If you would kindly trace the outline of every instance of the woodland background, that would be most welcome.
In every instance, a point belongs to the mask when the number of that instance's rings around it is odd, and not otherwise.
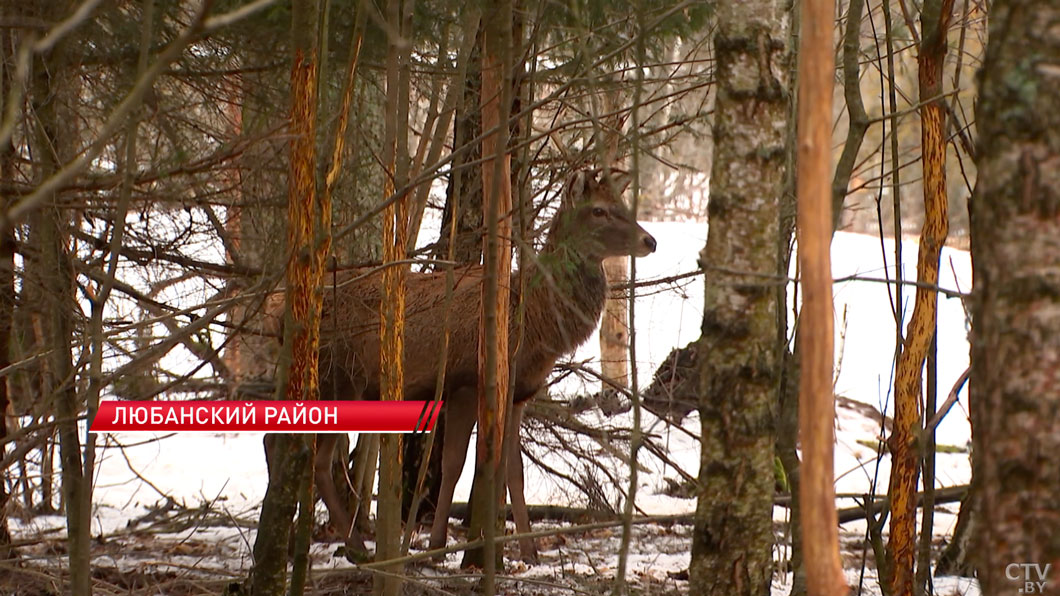
[[[800,547],[799,357],[823,335],[844,346],[845,313],[836,306],[834,328],[800,325],[807,268],[796,262],[797,188],[811,179],[796,158],[799,108],[826,108],[827,181],[835,221],[816,236],[836,239],[854,262],[842,281],[887,292],[869,341],[837,354],[828,383],[859,362],[883,362],[879,401],[859,410],[860,443],[886,472],[838,505],[861,525],[842,532],[841,564],[854,588],[886,594],[1016,589],[1003,570],[1011,562],[1060,563],[1055,495],[1060,488],[1058,367],[1060,83],[1056,7],[1044,2],[950,0],[845,2],[806,23],[806,2],[500,2],[280,0],[3,1],[0,16],[0,387],[0,590],[15,593],[284,593],[425,592],[576,592],[805,593],[807,576]],[[481,261],[496,233],[480,177],[494,166],[487,142],[510,158],[511,239],[516,252],[537,246],[566,180],[577,170],[607,165],[635,173],[630,197],[638,217],[680,237],[680,269],[613,263],[614,297],[597,347],[558,366],[551,396],[533,404],[523,434],[526,454],[541,477],[556,473],[574,497],[542,512],[560,553],[601,531],[617,533],[596,551],[614,564],[544,581],[510,566],[465,573],[452,562],[391,567],[337,564],[327,547],[299,541],[289,578],[286,557],[292,522],[253,508],[237,520],[206,496],[196,505],[166,496],[124,533],[100,522],[109,506],[96,464],[148,437],[101,437],[85,432],[100,399],[243,399],[316,394],[312,374],[276,377],[313,353],[253,334],[270,291],[311,292],[336,271],[406,259],[414,271]],[[935,433],[946,410],[971,422],[971,452],[959,455],[975,481],[951,485],[935,478]],[[836,66],[818,90],[833,101],[799,105],[801,34],[826,22]],[[380,466],[379,494],[398,495],[397,442],[360,437],[343,466]],[[646,295],[697,296],[693,337],[662,336],[670,327],[637,307]],[[666,577],[627,576],[628,558],[655,539],[653,532],[676,535],[677,569]],[[686,502],[655,519],[642,519],[635,461],[668,469],[657,480]],[[192,533],[226,523],[244,542],[236,549],[177,561]],[[971,329],[971,372],[950,371],[935,344],[962,348]],[[134,542],[158,544],[151,565],[107,563]],[[934,334],[939,293],[960,302],[963,319]],[[637,358],[639,333],[649,333],[670,357]],[[672,436],[689,441],[692,465],[669,462]],[[159,450],[211,459],[209,449],[164,440]],[[232,463],[233,475],[252,468],[238,459],[263,456],[254,437]],[[942,513],[961,514],[941,531],[931,521],[936,506],[960,500]],[[261,475],[254,482],[283,484],[293,511],[300,483]],[[943,573],[979,577],[979,583],[935,584]],[[247,555],[265,537],[272,557]],[[141,477],[163,496],[171,492],[159,478]],[[571,527],[588,519],[617,529]],[[487,117],[483,97],[501,98]],[[187,461],[184,482],[203,461]]]

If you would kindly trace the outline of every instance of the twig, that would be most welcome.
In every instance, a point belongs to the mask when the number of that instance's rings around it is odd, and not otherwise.
[[[958,399],[959,393],[968,379],[970,374],[970,368],[966,368],[954,384],[946,399],[934,415],[925,426],[921,436],[921,444],[925,444],[928,436],[942,421]]]

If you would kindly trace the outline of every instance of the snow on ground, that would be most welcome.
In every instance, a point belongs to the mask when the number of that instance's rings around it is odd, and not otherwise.
[[[169,497],[187,507],[203,506],[234,522],[227,525],[205,515],[175,532],[179,542],[211,544],[216,552],[177,555],[155,564],[189,567],[203,566],[236,574],[247,567],[254,533],[251,527],[265,490],[266,474],[261,435],[181,434],[158,437],[148,433],[101,436],[96,480],[93,534],[128,535],[140,524],[147,523]],[[895,330],[888,284],[847,280],[834,286],[838,360],[837,394],[892,414],[891,391]],[[698,337],[703,305],[703,278],[698,276],[639,290],[635,310],[637,363],[641,388],[650,383],[653,371],[671,350]],[[866,494],[875,481],[877,495],[886,491],[890,459],[875,457],[881,422],[848,408],[839,408],[836,424],[837,438],[835,461],[837,493]],[[562,540],[543,540],[543,559],[553,564],[526,568],[517,563],[509,570],[528,581],[574,576],[612,576],[617,565],[619,530],[613,529]],[[662,593],[688,587],[674,576],[687,567],[690,526],[638,526],[629,567],[631,579]],[[659,240],[659,252],[636,262],[637,280],[666,278],[693,271],[706,235],[705,223],[646,223],[645,227]],[[893,277],[893,242],[867,236],[838,233],[832,246],[834,277]],[[940,297],[938,345],[940,402],[968,363],[966,317],[960,299]],[[641,474],[636,503],[647,514],[692,513],[696,502],[659,494],[666,478],[679,479],[672,467],[642,452],[640,461],[650,472]],[[698,447],[685,432],[668,427],[645,411],[643,425],[665,447],[671,462],[693,476],[698,472]],[[527,464],[527,500],[531,503],[584,506],[584,498],[568,484]],[[969,291],[971,278],[969,253],[948,248],[943,250],[941,287]],[[938,428],[938,443],[965,448],[970,443],[970,429],[963,399]],[[938,487],[967,483],[970,476],[967,452],[938,454]],[[14,528],[18,535],[30,536],[51,528],[60,532],[64,521],[58,517],[39,517]],[[609,418],[594,409],[581,416],[582,421],[598,428],[630,425],[630,413]],[[553,452],[538,453],[549,465],[575,474],[585,471],[584,462]],[[939,579],[936,594],[973,594],[977,591],[967,580]],[[99,566],[144,565],[143,559],[125,550],[95,560]],[[904,276],[915,276],[916,241],[903,242]],[[329,545],[314,546],[315,567],[345,565],[344,560],[329,558]],[[956,505],[936,517],[936,534],[944,536],[952,530]],[[598,342],[592,339],[571,358],[577,362],[598,360]],[[570,378],[555,389],[561,393],[592,393],[597,389]],[[470,453],[455,499],[466,500],[470,491],[472,458]],[[684,428],[698,434],[699,424],[695,412],[684,422]],[[844,526],[851,539],[864,532],[864,523]],[[779,576],[773,594],[786,594],[790,582]],[[911,311],[912,292],[907,288],[901,297],[905,312]],[[626,484],[626,474],[616,458],[613,472]],[[851,569],[847,579],[857,586],[859,569]],[[869,593],[875,593],[875,577],[864,579]],[[778,506],[775,517],[784,521],[788,512]],[[451,554],[446,565],[455,567],[460,559]],[[616,504],[621,498],[615,489],[611,492]]]

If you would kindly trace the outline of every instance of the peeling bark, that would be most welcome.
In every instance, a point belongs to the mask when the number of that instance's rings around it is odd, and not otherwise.
[[[318,8],[316,0],[299,0],[292,6],[292,38],[294,49],[291,84],[287,233],[287,253],[283,351],[277,377],[277,397],[297,401],[319,399],[318,359],[322,294],[320,289],[325,258],[330,248],[331,209],[326,196],[317,192],[316,175],[317,39],[316,35]],[[299,506],[299,495],[312,494],[312,474],[305,473],[311,466],[313,448],[310,435],[278,435],[270,448],[270,475],[254,548],[254,566],[251,573],[251,593],[258,596],[283,594],[287,589],[287,553],[293,517]],[[290,592],[293,596],[302,593],[308,566],[308,536],[312,518],[312,508],[305,505],[313,499],[302,498]]]

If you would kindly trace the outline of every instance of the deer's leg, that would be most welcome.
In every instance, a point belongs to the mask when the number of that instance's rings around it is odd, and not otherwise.
[[[531,529],[524,491],[524,470],[520,444],[520,432],[525,403],[514,405],[506,432],[506,479],[517,533],[522,534],[529,533]],[[520,559],[528,563],[538,563],[538,556],[536,541],[531,538],[519,538]]]
[[[331,525],[345,540],[349,548],[361,552],[366,551],[363,541],[359,534],[352,526],[352,521],[344,500],[335,486],[332,474],[332,456],[339,437],[335,434],[319,434],[316,439],[317,445],[314,461],[314,478],[318,492],[328,511]]]
[[[453,499],[454,490],[465,463],[470,436],[477,419],[476,396],[474,387],[455,391],[444,407],[446,419],[442,448],[442,473],[437,505],[431,531],[429,547],[435,549],[444,547],[446,543],[449,515]]]

